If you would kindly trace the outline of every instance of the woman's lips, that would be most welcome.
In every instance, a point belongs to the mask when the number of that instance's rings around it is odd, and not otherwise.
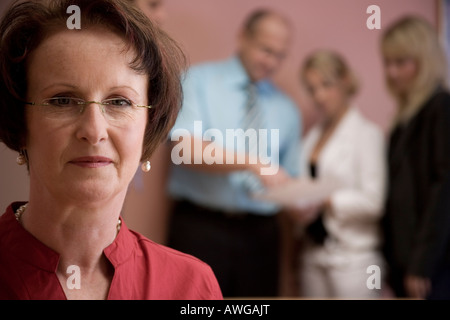
[[[87,157],[82,157],[76,158],[68,162],[77,166],[78,166],[86,168],[97,168],[107,166],[113,162],[110,158],[98,156],[85,156]]]

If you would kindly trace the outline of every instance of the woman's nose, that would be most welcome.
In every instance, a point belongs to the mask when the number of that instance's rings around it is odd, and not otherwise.
[[[104,115],[104,106],[98,103],[94,102],[88,102],[83,106],[80,117],[76,120],[79,122],[77,130],[77,138],[83,140],[87,141],[91,144],[97,144],[104,140],[106,140],[108,136],[108,124],[107,120]]]

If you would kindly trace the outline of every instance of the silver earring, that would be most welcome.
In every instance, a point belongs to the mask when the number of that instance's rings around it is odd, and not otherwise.
[[[145,161],[142,165],[141,168],[143,172],[149,172],[151,168],[151,164],[149,160]]]
[[[19,165],[23,165],[27,163],[27,160],[23,152],[21,151],[17,157],[16,159],[16,163]]]

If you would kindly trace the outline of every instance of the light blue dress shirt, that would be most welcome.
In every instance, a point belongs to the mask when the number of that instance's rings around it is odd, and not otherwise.
[[[246,102],[247,94],[244,87],[249,83],[249,78],[238,57],[233,57],[225,61],[205,63],[190,67],[183,81],[184,100],[183,105],[174,127],[171,132],[173,138],[173,133],[185,129],[200,139],[206,130],[213,128],[223,133],[224,143],[226,143],[226,129],[241,129],[241,123],[246,111]],[[237,212],[245,211],[263,215],[271,215],[276,213],[279,209],[275,204],[253,200],[245,190],[241,178],[244,174],[239,171],[228,174],[220,174],[208,173],[193,169],[182,164],[176,165],[172,164],[169,185],[169,194],[176,199],[185,199],[208,208]],[[278,129],[279,137],[279,144],[274,144],[279,150],[279,165],[285,169],[291,176],[297,176],[299,172],[299,141],[301,133],[301,120],[299,110],[292,100],[275,87],[271,82],[265,80],[257,83],[258,97],[258,107],[262,108],[262,112],[268,133],[268,156],[272,155],[271,129]],[[202,132],[193,129],[195,121],[201,121]],[[235,151],[240,148],[235,142]],[[270,161],[275,161],[275,156]]]

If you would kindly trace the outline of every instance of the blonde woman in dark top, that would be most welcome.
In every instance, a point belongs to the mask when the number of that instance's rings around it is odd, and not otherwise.
[[[397,103],[397,111],[390,134],[389,147],[389,171],[388,190],[383,227],[385,237],[384,250],[389,269],[389,282],[397,296],[404,297],[439,299],[450,299],[450,100],[450,96],[445,86],[447,68],[444,53],[436,33],[427,21],[417,17],[406,17],[392,24],[384,33],[381,46],[387,85]]]

